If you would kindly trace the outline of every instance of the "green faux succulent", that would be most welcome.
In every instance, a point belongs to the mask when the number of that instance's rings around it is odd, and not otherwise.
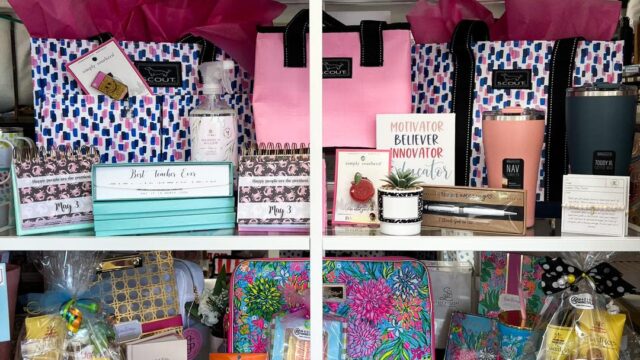
[[[414,175],[413,170],[406,170],[396,169],[395,172],[391,172],[385,179],[382,179],[382,181],[396,189],[407,189],[417,187],[423,185],[418,176]]]

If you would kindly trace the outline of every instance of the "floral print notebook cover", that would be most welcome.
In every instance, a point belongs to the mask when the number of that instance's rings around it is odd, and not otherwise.
[[[468,314],[460,312],[454,312],[452,315],[449,332],[449,339],[447,345],[445,356],[445,360],[492,360],[497,359],[498,349],[497,328],[496,320],[482,316]]]
[[[253,228],[258,230],[262,227],[276,227],[280,230],[289,228],[293,230],[308,228],[310,215],[309,199],[309,177],[310,171],[308,155],[256,155],[244,156],[239,160],[238,201],[238,222],[240,230],[249,230]]]

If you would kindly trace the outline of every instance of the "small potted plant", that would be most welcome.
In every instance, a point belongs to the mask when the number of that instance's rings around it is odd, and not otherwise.
[[[379,211],[380,229],[383,234],[392,235],[417,235],[421,232],[422,212],[423,205],[422,196],[423,191],[422,184],[411,170],[406,170],[396,169],[395,173],[391,172],[383,181],[387,183],[378,189],[378,205]]]

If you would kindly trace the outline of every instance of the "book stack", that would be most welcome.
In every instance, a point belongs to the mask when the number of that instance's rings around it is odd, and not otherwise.
[[[233,165],[229,162],[200,162],[202,163],[130,164],[104,164],[94,166],[92,175],[93,183],[93,201],[94,227],[97,236],[136,235],[158,233],[171,233],[201,230],[234,229],[236,214],[234,209],[235,201],[233,194]]]

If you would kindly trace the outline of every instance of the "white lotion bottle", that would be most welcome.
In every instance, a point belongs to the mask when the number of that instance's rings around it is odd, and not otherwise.
[[[237,139],[237,129],[238,125],[236,113],[226,102],[222,97],[225,91],[230,91],[228,75],[235,65],[232,61],[216,61],[200,64],[200,71],[204,82],[202,91],[206,98],[189,114],[189,122],[191,142],[191,161],[201,162],[206,161],[225,161],[232,162],[237,167],[238,154]]]

